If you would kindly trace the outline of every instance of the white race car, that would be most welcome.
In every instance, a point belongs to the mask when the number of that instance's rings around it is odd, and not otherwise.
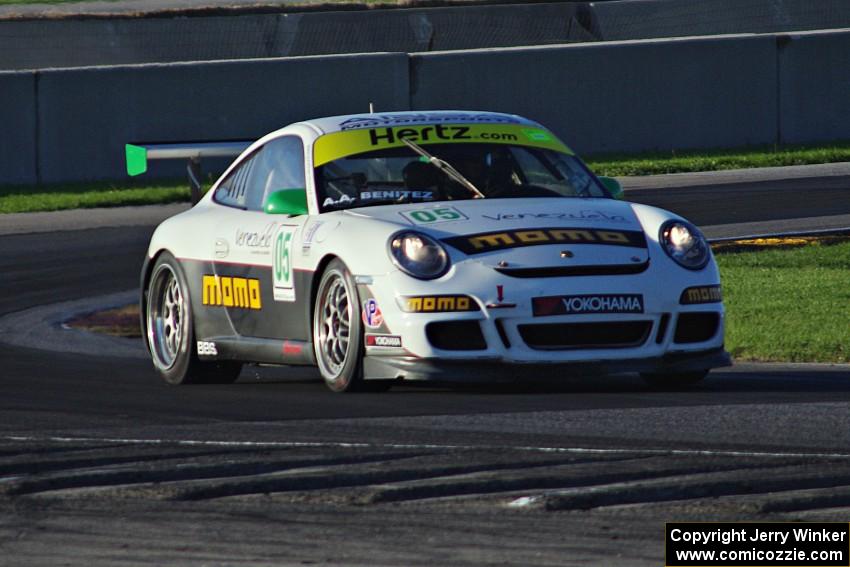
[[[622,191],[615,180],[596,177],[568,147],[542,125],[515,115],[462,111],[352,114],[295,123],[251,143],[127,145],[128,171],[136,175],[146,169],[148,158],[239,155],[193,209],[162,222],[153,235],[142,274],[142,327],[156,369],[168,383],[231,382],[238,377],[242,364],[315,365],[332,391],[383,388],[399,380],[500,380],[633,371],[655,384],[685,384],[701,380],[710,369],[731,364],[723,345],[724,317],[719,275],[708,244],[698,229],[672,212],[622,201]]]

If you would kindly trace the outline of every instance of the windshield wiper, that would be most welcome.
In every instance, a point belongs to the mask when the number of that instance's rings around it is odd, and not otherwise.
[[[401,138],[401,141],[417,153],[428,160],[428,162],[457,182],[472,193],[479,198],[485,198],[485,196],[478,188],[451,165],[447,162],[431,154],[415,143],[405,138]]]

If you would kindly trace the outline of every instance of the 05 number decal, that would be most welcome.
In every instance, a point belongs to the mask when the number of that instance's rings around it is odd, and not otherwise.
[[[413,224],[432,224],[441,222],[445,222],[461,220],[469,220],[466,216],[454,207],[441,207],[437,208],[419,209],[407,211],[401,213],[407,220]]]
[[[275,301],[285,301],[290,302],[295,301],[295,290],[293,282],[292,251],[295,233],[299,227],[293,226],[280,226],[274,239],[273,252],[273,295]]]

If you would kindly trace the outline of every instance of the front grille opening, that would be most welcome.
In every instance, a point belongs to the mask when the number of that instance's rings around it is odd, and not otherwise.
[[[432,346],[439,349],[456,351],[475,350],[485,350],[487,346],[478,321],[446,321],[444,322],[433,322],[426,325],[426,337]]]
[[[679,314],[674,337],[674,342],[681,344],[704,342],[714,337],[718,331],[720,319],[718,313],[714,312],[698,312],[694,313],[683,313]]]
[[[518,325],[518,330],[522,338],[529,347],[536,350],[592,349],[637,347],[643,344],[651,332],[652,322],[648,321],[631,321],[627,322],[569,323],[535,324]]]
[[[670,313],[665,313],[661,316],[655,340],[656,344],[662,344],[665,338],[670,319]]]

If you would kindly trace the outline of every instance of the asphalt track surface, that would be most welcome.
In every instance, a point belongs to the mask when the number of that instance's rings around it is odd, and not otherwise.
[[[740,365],[715,372],[696,390],[664,392],[647,390],[637,376],[573,377],[556,386],[534,388],[401,386],[383,394],[332,395],[309,369],[250,369],[232,386],[167,387],[158,380],[147,360],[103,357],[0,345],[0,565],[611,565],[662,565],[665,520],[848,520],[850,502],[850,369],[824,365]],[[133,289],[152,225],[59,231],[49,230],[0,236],[0,316],[52,303]],[[850,214],[850,176],[829,176],[770,182],[746,181],[688,188],[629,191],[629,199],[671,207],[711,230],[737,222],[817,227]]]

